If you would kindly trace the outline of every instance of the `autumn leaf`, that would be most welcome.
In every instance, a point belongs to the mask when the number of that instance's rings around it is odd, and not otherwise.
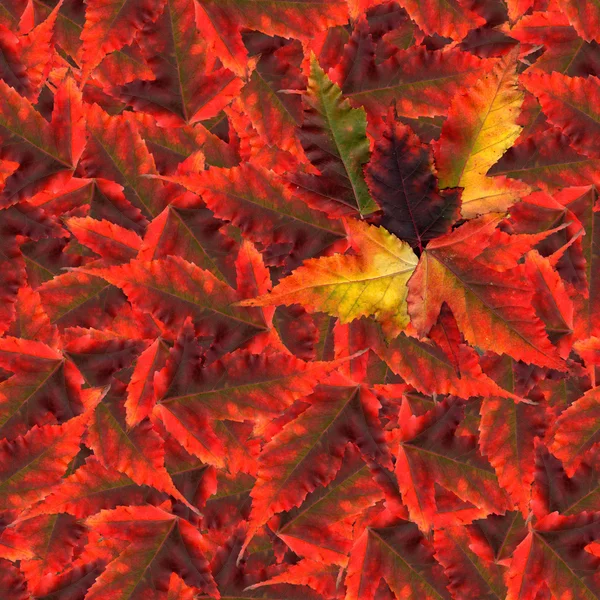
[[[368,114],[380,116],[393,101],[399,114],[407,117],[432,116],[446,114],[453,98],[462,88],[473,84],[486,70],[487,64],[474,56],[455,48],[430,51],[421,46],[412,45],[407,50],[398,50],[378,65],[375,59],[375,48],[368,38],[369,30],[355,30],[345,47],[342,62],[335,68],[333,81],[341,87],[343,93],[354,106],[364,106]]]
[[[241,74],[242,65],[246,60],[246,53],[242,43],[241,28],[255,29],[284,37],[311,37],[309,31],[319,31],[332,26],[345,24],[348,18],[348,8],[346,3],[339,0],[328,2],[321,0],[303,0],[290,6],[277,0],[228,0],[224,3],[211,0],[202,0],[199,4],[197,20],[205,37],[211,41],[224,64]]]
[[[562,413],[552,429],[549,448],[563,463],[568,474],[572,475],[581,462],[586,453],[596,445],[599,431],[598,420],[596,413],[598,409],[598,389],[594,388],[588,392]]]
[[[511,391],[503,390],[484,374],[475,354],[465,345],[461,344],[457,349],[456,364],[436,344],[423,342],[402,333],[387,345],[376,341],[375,350],[383,359],[394,373],[398,374],[418,391],[428,394],[451,394],[464,398],[480,395],[497,394],[506,397],[512,396]]]
[[[600,597],[600,390],[599,128],[600,12],[594,0],[476,2],[472,0],[0,0],[0,598],[8,600],[405,600],[589,600]]]
[[[539,101],[545,114],[551,123],[560,128],[569,139],[574,149],[593,158],[598,158],[598,152],[594,146],[594,138],[598,131],[600,116],[594,108],[593,99],[599,94],[600,86],[592,79],[588,80],[580,77],[570,77],[557,73],[532,73],[523,77],[523,84]]]
[[[262,55],[251,75],[250,80],[244,87],[241,93],[242,102],[247,108],[252,123],[264,141],[269,145],[278,147],[298,157],[302,162],[306,161],[301,144],[295,133],[296,129],[303,121],[302,99],[301,94],[306,85],[304,74],[296,64],[293,45]]]
[[[551,11],[535,11],[522,17],[511,30],[511,36],[520,41],[525,52],[530,55],[540,43],[544,45],[545,50],[543,56],[535,61],[535,66],[529,69],[541,70],[549,73],[555,71],[571,76],[583,75],[589,68],[585,65],[590,59],[593,63],[597,52],[594,42],[582,43],[582,39],[571,25],[564,11]],[[557,34],[561,36],[561,43],[556,45],[552,42]],[[520,0],[517,4],[525,7],[530,0]]]
[[[404,0],[401,4],[407,11],[413,20],[428,34],[435,33],[444,37],[449,37],[456,40],[461,40],[468,31],[485,23],[484,19],[469,9],[467,3],[449,0],[428,0],[422,3],[411,0]]]
[[[510,570],[507,576],[508,599],[528,600],[534,598],[541,585],[545,581],[553,595],[569,593],[575,598],[583,598],[598,594],[597,562],[598,558],[584,550],[585,543],[581,541],[598,537],[598,518],[596,514],[583,512],[575,516],[567,517],[554,513],[540,520],[519,546],[515,550]]]
[[[150,592],[158,586],[168,588],[172,572],[176,573],[188,584],[199,590],[215,594],[216,588],[203,553],[202,535],[190,523],[156,507],[129,507],[125,506],[108,511],[102,511],[86,520],[86,524],[98,534],[126,541],[132,537],[139,538],[138,544],[126,544],[125,548],[94,583],[86,595],[89,599],[101,599],[116,594],[122,598],[138,598]]]
[[[26,198],[33,192],[43,189],[51,180],[61,176],[65,180],[71,175],[75,165],[72,161],[72,157],[66,148],[59,146],[54,131],[63,124],[55,122],[55,126],[47,122],[28,100],[20,95],[3,80],[0,80],[0,90],[2,97],[0,116],[0,139],[4,147],[2,158],[19,164],[19,168],[6,179],[2,193],[1,203],[4,207]],[[35,157],[35,160],[26,160],[26,157]]]
[[[343,452],[347,443],[352,440],[366,457],[381,460],[386,454],[382,432],[378,431],[377,414],[379,403],[371,393],[359,387],[330,387],[318,391],[309,399],[310,405],[297,418],[286,426],[272,440],[263,452],[257,480],[252,492],[253,503],[248,534],[243,549],[245,549],[251,538],[272,515],[300,504],[308,493],[319,485],[326,485],[331,481],[340,467]],[[322,458],[325,447],[329,458],[326,462]],[[303,448],[308,440],[308,452]],[[305,438],[310,431],[310,440]]]
[[[169,256],[165,259],[150,261],[141,261],[135,260],[121,266],[94,270],[90,272],[123,289],[134,305],[156,317],[171,331],[180,329],[186,317],[192,317],[197,330],[209,334],[218,321],[221,328],[229,328],[228,336],[234,344],[247,339],[251,334],[263,328],[257,316],[250,310],[234,306],[238,298],[234,290],[208,272],[178,257]],[[214,315],[216,320],[207,320],[208,315]],[[228,345],[227,337],[222,337],[223,344]],[[177,310],[172,303],[176,298]]]
[[[140,30],[148,23],[156,20],[164,6],[164,2],[154,2],[139,3],[126,0],[114,3],[102,2],[102,0],[95,0],[86,6],[86,16],[85,25],[81,34],[82,44],[80,54],[84,69],[83,73],[86,78],[107,54],[119,50],[133,40],[136,31]]]
[[[155,116],[159,124],[192,124],[216,116],[242,88],[242,82],[229,70],[215,65],[215,55],[209,52],[207,43],[190,24],[194,21],[194,3],[190,0],[167,1],[152,7],[142,25],[144,33],[139,42],[142,54],[152,69],[153,76],[151,80],[140,77],[113,90],[126,102],[138,110],[140,115],[149,113]],[[118,18],[123,19],[123,9]],[[124,8],[130,4],[126,1]],[[111,35],[112,40],[117,36]]]
[[[72,516],[65,514],[47,515],[33,517],[21,522],[15,528],[18,533],[27,538],[27,547],[32,551],[32,556],[22,561],[20,568],[27,578],[30,589],[38,591],[43,584],[43,580],[55,572],[61,571],[63,565],[72,561],[75,554],[80,551],[84,543],[85,527]]]
[[[340,318],[343,324],[363,316],[374,315],[389,332],[398,331],[408,324],[406,308],[406,283],[412,274],[416,264],[416,258],[410,247],[382,228],[373,227],[358,221],[348,221],[347,226],[357,249],[357,255],[336,255],[309,260],[282,281],[268,294],[253,300],[245,300],[239,304],[243,306],[262,306],[300,303],[311,311],[322,311]]]
[[[581,37],[588,41],[598,41],[598,24],[600,24],[600,12],[597,6],[593,4],[589,5],[584,4],[579,0],[562,0],[559,4],[562,10]]]
[[[348,101],[343,99],[340,88],[329,79],[317,61],[316,57],[312,56],[308,88],[304,98],[305,111],[299,137],[307,157],[322,174],[315,179],[301,178],[297,180],[303,187],[316,186],[326,179],[328,184],[348,190],[348,201],[364,215],[377,211],[377,206],[371,197],[363,175],[363,166],[369,159],[369,142],[366,135],[367,116],[362,108],[353,109]]]
[[[436,239],[428,245],[409,284],[408,309],[412,322],[419,333],[424,334],[430,330],[438,316],[442,303],[446,302],[456,317],[459,327],[469,342],[483,349],[504,352],[517,359],[537,363],[556,368],[562,368],[555,350],[548,340],[542,324],[527,299],[534,290],[518,266],[508,271],[498,272],[477,262],[477,256],[489,242],[484,241],[494,222],[494,217],[471,221],[447,235]]]
[[[440,188],[463,187],[461,212],[464,218],[471,218],[480,214],[502,211],[518,200],[529,188],[516,186],[502,180],[489,178],[485,175],[518,137],[522,128],[516,123],[523,100],[523,94],[517,87],[517,54],[513,51],[493,68],[491,72],[478,81],[469,93],[457,96],[450,108],[447,119],[442,127],[441,136],[435,146]]]
[[[560,129],[552,128],[535,134],[509,149],[499,162],[490,169],[489,175],[503,175],[512,179],[516,179],[550,192],[555,192],[564,187],[565,183],[571,186],[583,186],[593,184],[597,185],[600,181],[600,159],[588,157],[571,148],[569,139]]]
[[[530,497],[530,487],[534,477],[535,440],[541,438],[545,432],[544,411],[538,406],[502,398],[489,397],[484,399],[481,406],[480,443],[481,450],[495,469],[500,485],[506,489],[525,515],[527,514]]]
[[[145,175],[157,173],[154,160],[133,122],[121,116],[111,116],[94,103],[87,111],[87,117],[89,137],[86,149],[81,159],[81,166],[88,177],[110,179],[123,186],[126,197],[146,216],[156,216],[163,208],[160,204],[160,182],[154,179],[148,179]]]
[[[35,505],[28,511],[27,515],[67,513],[82,519],[104,510],[112,509],[118,506],[133,505],[158,504],[164,499],[165,495],[148,486],[136,484],[131,478],[121,473],[117,475],[114,470],[105,468],[95,456],[91,456],[83,464],[67,477],[63,478],[41,502]]]
[[[82,218],[72,217],[68,222],[68,227],[81,243],[85,245],[105,259],[119,263],[126,262],[136,257],[141,245],[142,241],[136,233],[108,221],[96,220],[89,217]]]
[[[460,203],[460,196],[457,190],[439,190],[431,153],[412,132],[409,127],[398,121],[391,110],[388,114],[388,126],[384,132],[381,139],[376,142],[374,154],[367,168],[367,182],[373,196],[383,211],[382,225],[399,238],[422,250],[427,241],[449,231],[453,223],[457,220]]]
[[[26,508],[30,504],[44,497],[65,473],[71,460],[79,450],[79,444],[89,415],[85,414],[68,421],[62,425],[46,425],[42,427],[34,426],[25,435],[12,441],[4,440],[0,449],[3,459],[3,467],[0,473],[0,506],[2,510]]]
[[[353,524],[362,512],[383,498],[383,492],[374,480],[366,464],[356,456],[343,464],[337,476],[327,488],[315,490],[304,504],[284,517],[278,526],[277,535],[298,554],[312,560],[317,559],[320,564],[330,564],[345,565],[353,540]]]
[[[353,549],[348,570],[346,599],[354,599],[365,598],[370,599],[374,598],[380,578],[383,577],[397,598],[401,594],[409,594],[410,599],[419,597],[435,600],[447,598],[446,581],[440,567],[433,558],[433,550],[413,523],[406,521],[399,521],[382,527],[368,527],[357,540]]]
[[[329,219],[323,212],[311,209],[290,193],[271,171],[245,162],[242,166],[231,169],[209,169],[201,173],[170,177],[165,179],[184,186],[191,191],[200,195],[217,217],[227,221],[240,228],[252,242],[272,245],[289,244],[301,256],[311,256],[329,246],[342,236],[343,231],[339,224]]]
[[[434,537],[434,545],[437,559],[443,566],[449,581],[448,589],[453,596],[462,596],[470,598],[487,598],[491,600],[505,598],[506,590],[503,579],[503,570],[501,566],[488,559],[482,549],[488,550],[487,541],[482,533],[474,527],[454,526],[443,529],[436,530]]]
[[[435,485],[442,486],[475,508],[483,511],[479,516],[494,512],[504,512],[511,504],[505,492],[501,489],[491,466],[479,453],[469,437],[456,435],[456,429],[462,418],[462,406],[457,402],[450,404],[440,404],[421,417],[408,416],[396,464],[396,473],[404,502],[407,506],[412,520],[426,533],[432,526],[438,509],[435,496]]]

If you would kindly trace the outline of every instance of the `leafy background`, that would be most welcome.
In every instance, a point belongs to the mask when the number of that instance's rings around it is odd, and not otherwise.
[[[600,388],[595,385],[600,361],[600,79],[600,7],[587,0],[296,0],[0,0],[0,597],[4,600],[376,599],[587,600],[600,597]]]

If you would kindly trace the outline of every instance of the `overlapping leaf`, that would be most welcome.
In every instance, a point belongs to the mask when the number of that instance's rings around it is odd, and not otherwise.
[[[467,0],[33,0],[0,0],[0,575],[2,600],[191,600],[195,598],[286,600],[589,600],[600,597],[600,421],[598,371],[600,364],[599,90],[600,58],[597,4],[578,0],[482,2]]]

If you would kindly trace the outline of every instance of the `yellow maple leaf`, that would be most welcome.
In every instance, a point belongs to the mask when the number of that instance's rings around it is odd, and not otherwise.
[[[281,280],[270,293],[238,303],[243,306],[289,305],[299,303],[311,312],[323,312],[339,318],[342,324],[366,316],[374,316],[382,325],[386,334],[393,335],[405,328],[409,321],[406,301],[408,280],[414,271],[418,260],[410,246],[384,229],[356,220],[346,222],[356,254],[339,254],[307,260],[289,276]]]
[[[516,123],[525,96],[517,86],[517,54],[515,50],[498,62],[492,70],[464,94],[456,97],[449,111],[448,119],[444,123],[439,141],[434,145],[440,188],[463,187],[461,212],[464,219],[491,212],[502,212],[530,191],[530,186],[501,177],[487,177],[487,172],[514,143],[523,128]]]

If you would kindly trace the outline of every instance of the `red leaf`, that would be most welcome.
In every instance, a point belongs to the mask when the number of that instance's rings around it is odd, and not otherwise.
[[[116,559],[110,563],[86,594],[87,600],[105,600],[126,594],[131,598],[147,597],[156,590],[168,592],[172,573],[179,575],[186,584],[217,598],[219,594],[203,553],[204,547],[203,538],[191,524],[159,508],[146,506],[142,507],[122,507],[108,511],[103,511],[87,519],[85,523],[102,536],[122,540],[127,543]]]
[[[61,425],[48,425],[41,427],[34,426],[25,435],[12,441],[2,440],[0,447],[0,480],[2,484],[0,496],[0,510],[17,509],[21,510],[46,496],[65,473],[72,458],[77,454],[82,434],[90,415],[84,414]]]
[[[568,593],[574,598],[582,599],[589,594],[598,594],[599,585],[598,568],[600,559],[585,551],[584,546],[600,534],[600,518],[597,513],[582,513],[576,516],[567,517],[552,513],[538,522],[534,528],[515,550],[507,578],[508,600],[534,600],[544,581],[555,598]]]

